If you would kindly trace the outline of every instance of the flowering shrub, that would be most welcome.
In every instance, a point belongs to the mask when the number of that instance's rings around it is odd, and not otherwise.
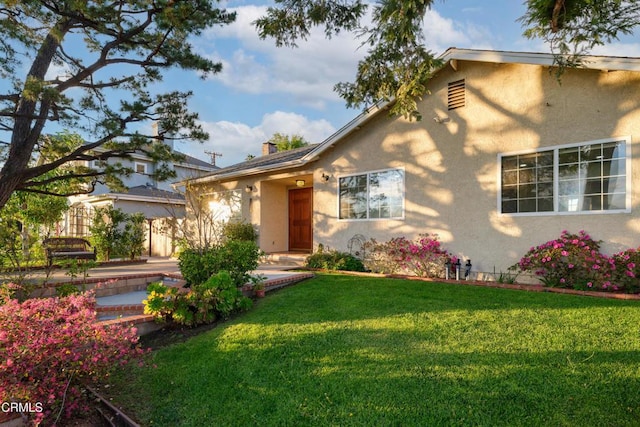
[[[611,274],[611,282],[626,292],[636,292],[640,291],[640,248],[636,249],[629,249],[613,255],[613,265],[612,263],[613,270]]]
[[[0,402],[19,402],[39,404],[43,411],[29,414],[34,424],[54,425],[61,415],[68,416],[87,408],[82,397],[82,386],[109,374],[114,367],[140,358],[144,351],[137,345],[138,338],[135,329],[119,326],[107,326],[96,323],[95,298],[91,291],[80,295],[72,295],[62,298],[30,299],[21,303],[5,294],[0,309]]]
[[[534,272],[546,286],[581,289],[606,289],[611,286],[610,277],[611,268],[610,264],[611,260],[606,256],[600,253],[600,242],[594,240],[585,231],[581,231],[577,234],[572,234],[565,230],[558,239],[552,240],[536,247],[532,247],[517,264],[522,271]]]
[[[374,241],[365,245],[368,252],[368,258],[366,264],[375,272],[375,267],[385,266],[387,273],[402,271],[421,277],[441,277],[444,272],[444,265],[447,259],[450,259],[450,254],[443,249],[437,235],[421,234],[418,239],[412,241],[402,237],[394,238],[382,245]]]

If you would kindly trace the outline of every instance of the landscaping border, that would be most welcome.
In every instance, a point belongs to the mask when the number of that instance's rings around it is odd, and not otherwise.
[[[628,300],[636,300],[640,301],[640,294],[631,294],[616,292],[583,291],[579,290],[564,288],[557,288],[547,287],[541,284],[517,284],[501,283],[494,281],[466,280],[463,279],[459,280],[430,278],[408,275],[345,271],[335,271],[316,269],[308,269],[311,271],[320,271],[324,272],[367,277],[373,277],[399,279],[452,284],[498,288],[534,292],[544,292],[594,297],[611,299]]]

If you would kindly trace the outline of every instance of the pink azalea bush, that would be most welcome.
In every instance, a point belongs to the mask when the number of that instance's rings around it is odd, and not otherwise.
[[[81,387],[108,375],[114,367],[135,360],[140,360],[144,352],[137,343],[138,339],[135,329],[123,326],[106,326],[96,322],[95,298],[92,292],[58,298],[30,299],[21,303],[6,294],[0,296],[0,392],[0,402],[21,402],[39,405],[43,412],[29,413],[34,424],[53,425],[60,416],[68,417],[86,408]]]
[[[536,247],[532,247],[517,264],[522,271],[534,272],[546,286],[569,288],[596,288],[604,285],[610,276],[608,258],[600,253],[600,242],[594,240],[585,231],[581,231],[577,234],[572,234],[565,230],[558,239],[552,240]]]
[[[366,245],[367,255],[365,266],[373,271],[388,273],[393,273],[401,271],[421,277],[442,277],[444,273],[444,265],[451,255],[443,248],[437,234],[421,234],[416,240],[410,240],[404,237],[398,237],[384,243],[378,243],[373,240]],[[381,271],[380,267],[383,267],[385,271]]]
[[[618,287],[627,292],[640,292],[640,248],[636,249],[630,249],[617,253],[612,257],[613,263],[613,270],[611,274],[611,281]]]
[[[564,230],[559,238],[531,248],[521,259],[517,265],[522,271],[535,273],[546,286],[587,290],[636,292],[640,291],[640,249],[629,249],[610,256],[600,253],[600,242],[595,240],[584,231],[574,234]]]

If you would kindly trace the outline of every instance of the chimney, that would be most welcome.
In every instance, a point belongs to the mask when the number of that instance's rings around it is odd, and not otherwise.
[[[164,137],[165,133],[158,122],[153,122],[152,124],[152,128],[153,136],[159,136],[162,142],[163,143],[169,146],[169,148],[173,151],[174,147],[173,139]]]
[[[264,142],[262,145],[262,154],[263,156],[275,153],[277,152],[276,144],[275,144],[271,142]]]

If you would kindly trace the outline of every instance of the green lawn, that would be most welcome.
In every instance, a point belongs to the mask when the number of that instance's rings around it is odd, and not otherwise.
[[[609,426],[640,425],[640,303],[585,297],[400,280],[331,275],[323,275],[267,296],[248,313],[192,339],[154,352],[150,362],[158,367],[134,368],[116,378],[117,402],[145,426],[250,426],[415,426],[452,425]]]

